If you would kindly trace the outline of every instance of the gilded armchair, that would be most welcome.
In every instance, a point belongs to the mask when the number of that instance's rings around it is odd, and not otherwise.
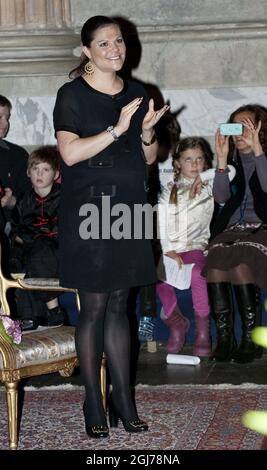
[[[60,326],[60,327],[45,329],[41,331],[32,331],[22,335],[22,340],[19,345],[11,344],[0,334],[0,381],[4,383],[6,392],[8,419],[9,445],[10,449],[17,450],[18,440],[18,383],[23,378],[58,372],[63,376],[70,376],[78,362],[75,349],[74,333],[75,328],[71,326]],[[61,287],[57,279],[24,279],[19,275],[12,275],[12,278],[5,277],[1,269],[1,245],[0,247],[0,301],[2,309],[5,315],[10,315],[10,310],[6,295],[7,290],[11,288],[29,290],[45,290],[61,292],[70,291],[75,292],[78,309],[79,307],[79,301],[76,289],[69,289]],[[105,359],[103,356],[100,375],[100,383],[104,406],[106,406],[105,400],[106,394],[106,368]]]

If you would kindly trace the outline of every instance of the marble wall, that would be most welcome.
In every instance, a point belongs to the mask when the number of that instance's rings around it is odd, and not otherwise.
[[[200,135],[208,137],[211,142],[217,127],[221,123],[225,122],[227,118],[233,110],[246,103],[260,103],[267,106],[267,86],[265,87],[239,87],[179,90],[171,89],[163,89],[161,90],[165,100],[169,100],[173,111],[184,105],[185,108],[179,117],[179,122],[181,126],[183,135]],[[16,97],[12,97],[13,108],[11,122],[11,126],[8,138],[12,141],[17,142],[24,146],[29,147],[49,143],[55,143],[53,132],[52,111],[54,104],[55,96]]]
[[[10,97],[14,106],[11,120],[10,139],[28,147],[54,142],[52,114],[56,90],[67,78],[67,72],[77,60],[74,55],[78,50],[80,28],[85,19],[96,14],[105,14],[124,17],[135,26],[141,45],[141,58],[132,71],[134,77],[157,86],[165,98],[170,100],[172,111],[184,107],[178,119],[184,135],[200,134],[212,138],[218,124],[225,121],[230,113],[237,107],[246,103],[258,102],[267,107],[267,0],[237,0],[233,2],[229,0],[134,0],[109,0],[100,0],[96,3],[90,0],[64,0],[60,10],[58,0],[42,0],[42,7],[49,6],[46,15],[50,22],[42,26],[25,24],[24,28],[20,25],[20,34],[17,40],[24,41],[25,49],[16,49],[14,41],[14,25],[4,31],[0,20],[0,92]],[[41,52],[39,62],[34,54],[38,48]],[[51,21],[52,12],[57,15],[57,21]],[[36,45],[33,40],[37,37],[37,29],[39,38]],[[52,9],[53,3],[57,4],[57,10]],[[59,21],[60,11],[63,19]],[[29,61],[33,59],[29,70]],[[6,9],[10,2],[5,2]]]

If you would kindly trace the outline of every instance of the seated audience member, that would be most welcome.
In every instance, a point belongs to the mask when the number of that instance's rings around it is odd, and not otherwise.
[[[29,157],[27,173],[33,186],[18,201],[12,213],[12,251],[16,258],[19,250],[21,254],[21,269],[26,272],[26,277],[37,278],[53,278],[58,277],[58,214],[60,185],[54,181],[59,177],[60,159],[59,152],[55,146],[43,146],[34,151]],[[33,292],[46,306],[46,317],[45,321],[38,316],[38,311],[32,311],[22,318],[22,329],[36,329],[40,323],[50,326],[57,326],[63,324],[64,315],[53,292],[41,292]]]
[[[205,265],[205,273],[207,277],[212,315],[215,321],[217,330],[217,345],[210,359],[221,362],[232,360],[239,363],[246,363],[260,357],[262,353],[262,348],[254,343],[251,336],[253,328],[261,324],[261,303],[260,288],[267,290],[267,110],[259,105],[250,104],[240,107],[231,114],[228,123],[241,123],[243,130],[242,135],[225,136],[216,131],[216,153],[220,161],[215,177],[213,191],[216,202],[224,204],[215,223]],[[232,287],[234,292],[242,326],[242,339],[237,348],[234,327],[234,306],[232,298]],[[236,168],[236,176],[231,184],[227,178],[227,160]]]
[[[164,187],[159,199],[158,211],[159,234],[163,254],[176,262],[178,271],[183,264],[194,264],[192,271],[191,282],[192,298],[195,317],[196,336],[194,346],[194,355],[209,356],[211,349],[209,319],[210,311],[206,280],[201,274],[204,264],[204,253],[210,237],[210,223],[213,215],[214,203],[212,192],[215,170],[210,168],[213,156],[209,143],[201,137],[186,137],[179,142],[173,155],[173,180]],[[183,316],[177,303],[175,289],[166,282],[157,283],[157,291],[163,306],[162,320],[169,327],[170,331],[167,347],[167,353],[179,353],[184,345],[186,333],[189,328],[189,320]],[[233,176],[236,170],[232,167],[225,170],[227,183]],[[197,194],[193,198],[191,193],[193,185],[199,182],[201,183]]]
[[[25,149],[4,139],[7,135],[9,130],[9,123],[12,105],[8,99],[2,95],[0,95],[0,175],[1,197],[1,202],[6,220],[10,220],[11,209],[15,206],[16,201],[26,190],[30,188],[30,183],[26,173],[28,154]]]

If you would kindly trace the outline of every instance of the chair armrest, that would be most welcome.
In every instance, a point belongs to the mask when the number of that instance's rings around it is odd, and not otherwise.
[[[17,278],[18,287],[28,290],[47,290],[63,292],[72,292],[76,293],[76,289],[72,288],[68,288],[60,286],[59,281],[59,279],[53,278]]]
[[[19,279],[23,279],[25,277],[25,273],[11,273],[10,275],[12,279],[16,280]]]

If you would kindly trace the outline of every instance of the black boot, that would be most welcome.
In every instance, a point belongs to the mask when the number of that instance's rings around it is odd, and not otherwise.
[[[234,333],[234,315],[232,295],[231,284],[226,282],[219,283],[208,283],[208,290],[212,316],[215,322],[217,330],[217,344],[215,349],[211,355],[209,360],[214,360],[222,362],[230,361],[235,350],[236,344]]]
[[[233,357],[234,362],[243,363],[251,362],[256,358],[260,358],[262,354],[262,348],[254,343],[251,337],[251,333],[254,327],[261,325],[261,313],[262,309],[260,293],[260,289],[253,284],[247,284],[243,285],[235,285],[234,288],[238,309],[241,317],[242,325],[242,339],[237,351]]]

